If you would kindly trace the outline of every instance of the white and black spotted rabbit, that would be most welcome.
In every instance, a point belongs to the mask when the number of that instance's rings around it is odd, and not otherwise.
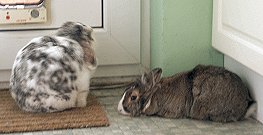
[[[80,23],[70,22],[66,22],[56,33],[54,36],[45,36],[33,39],[19,51],[14,62],[10,82],[10,91],[13,98],[21,109],[30,112],[54,112],[76,107],[82,107],[86,106],[86,99],[88,95],[90,79],[97,66],[97,62],[93,46],[92,27],[84,25]]]
[[[148,73],[143,75],[141,79],[134,82],[127,88],[118,106],[118,110],[121,114],[135,116],[139,116],[140,114],[155,115],[170,118],[190,118],[202,120],[208,120],[220,122],[228,122],[241,120],[255,112],[256,104],[253,102],[245,85],[237,75],[221,67],[198,65],[193,70],[186,72],[177,74],[171,77],[161,78],[162,69],[157,68]]]

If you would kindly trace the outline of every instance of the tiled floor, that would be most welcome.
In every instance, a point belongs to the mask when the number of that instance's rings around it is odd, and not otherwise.
[[[110,89],[106,90],[94,90],[93,93],[97,96],[99,100],[104,106],[107,112],[110,122],[110,126],[108,127],[91,128],[68,130],[61,130],[51,131],[37,132],[18,134],[21,135],[82,135],[100,134],[113,135],[173,135],[183,135],[181,134],[190,135],[263,135],[263,125],[258,122],[254,120],[249,120],[238,122],[225,124],[203,121],[192,120],[186,119],[168,119],[156,117],[148,117],[144,116],[135,118],[119,115],[117,111],[117,105],[123,91],[122,89]]]

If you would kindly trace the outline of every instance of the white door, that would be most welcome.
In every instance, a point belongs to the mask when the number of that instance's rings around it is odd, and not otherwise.
[[[214,0],[213,11],[213,44],[211,45],[226,55],[234,59],[253,70],[263,76],[263,14],[263,0]]]
[[[149,67],[149,42],[141,40],[141,37],[148,38],[140,35],[142,30],[142,25],[149,25],[141,21],[141,15],[144,15],[141,9],[141,0],[132,0],[128,1],[118,0],[68,0],[64,1],[58,0],[45,0],[45,6],[47,10],[47,22],[45,23],[19,25],[15,24],[9,25],[0,25],[0,81],[8,81],[9,79],[10,71],[16,54],[18,50],[34,37],[45,35],[50,35],[64,22],[69,20],[72,21],[76,21],[91,25],[94,29],[96,41],[96,50],[99,62],[99,66],[96,72],[95,76],[99,77],[110,76],[117,76],[136,75],[141,74],[142,70]],[[142,53],[142,48],[145,53],[147,53],[146,55]],[[142,46],[141,42],[145,43]],[[145,16],[145,17],[147,21],[147,16]]]

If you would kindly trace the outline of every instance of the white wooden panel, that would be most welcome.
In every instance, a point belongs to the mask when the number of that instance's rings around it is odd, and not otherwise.
[[[114,2],[112,5],[112,14],[114,14],[118,13],[118,16],[114,15],[112,16],[111,21],[111,29],[112,27],[111,34],[113,35],[113,39],[120,44],[120,48],[121,46],[125,52],[126,53],[130,55],[132,60],[135,62],[139,63],[140,61],[140,24],[141,26],[140,19],[140,0],[136,0],[125,2],[120,2],[124,0],[114,0]],[[126,8],[128,7],[134,7],[132,8]],[[135,2],[132,1],[137,1]],[[129,13],[134,13],[132,14]]]
[[[76,21],[86,23],[94,27],[101,27],[102,25],[102,0],[51,0],[50,4],[51,6],[51,26],[49,27],[54,27],[56,28],[60,26],[61,24],[62,23],[66,21]]]
[[[229,56],[248,67],[263,76],[263,24],[262,26],[263,18],[263,0],[255,0],[251,1],[245,0],[214,0],[213,11],[213,41],[212,45],[217,49],[223,53]]]
[[[255,0],[251,1],[245,0],[223,0],[222,3],[222,19],[223,27],[225,27],[231,32],[233,32],[242,38],[244,38],[247,40],[251,40],[249,41],[254,43],[252,44],[257,44],[258,46],[263,47],[262,45],[263,37],[263,24],[262,26],[263,18],[263,13],[262,15],[263,7],[263,1],[261,0]]]
[[[97,45],[98,45],[97,49],[99,61],[100,65],[112,65],[135,64],[140,64],[140,34],[141,26],[140,28],[141,23],[140,14],[141,14],[140,9],[140,0],[125,1],[121,0],[113,0],[109,1],[104,1],[105,9],[104,16],[105,14],[105,20],[109,20],[105,24],[104,29],[98,32],[96,38],[97,36]]]

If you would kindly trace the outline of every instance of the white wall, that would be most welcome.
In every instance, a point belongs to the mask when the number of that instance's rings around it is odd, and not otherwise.
[[[229,70],[234,72],[238,74],[243,80],[246,83],[250,90],[251,95],[257,103],[258,108],[257,113],[257,120],[259,120],[262,124],[263,122],[263,76],[262,76],[248,68],[231,58],[227,56],[225,56],[224,59],[224,64],[225,68],[229,69]],[[263,67],[262,68],[263,70]]]

